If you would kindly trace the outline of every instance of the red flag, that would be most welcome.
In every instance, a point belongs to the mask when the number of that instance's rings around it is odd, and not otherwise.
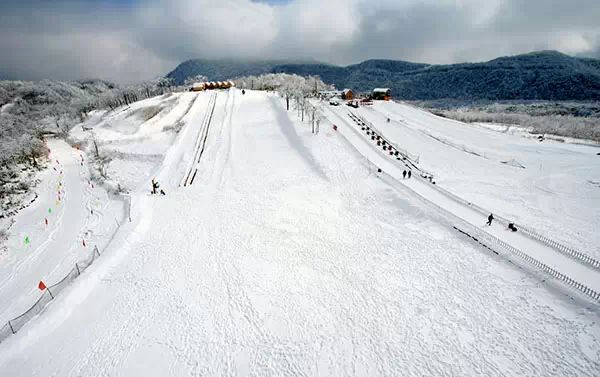
[[[38,288],[43,291],[44,290],[47,288],[44,282],[42,281],[40,281],[38,285]]]

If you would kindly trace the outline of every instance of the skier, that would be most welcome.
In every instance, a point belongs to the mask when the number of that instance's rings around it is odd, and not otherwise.
[[[159,188],[159,184],[153,177],[152,182],[152,189],[151,193],[153,194],[157,194],[157,189]]]
[[[407,172],[405,169],[403,172],[403,179],[405,179],[407,174]]]
[[[493,219],[494,219],[493,214],[490,213],[489,217],[488,215],[488,220],[486,224],[489,226],[491,226]]]
[[[245,89],[242,89],[242,95],[245,95]]]
[[[411,170],[409,170],[408,173],[408,179],[412,178],[411,177]]]

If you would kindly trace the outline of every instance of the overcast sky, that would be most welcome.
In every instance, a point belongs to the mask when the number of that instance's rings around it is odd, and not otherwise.
[[[192,58],[309,58],[329,63],[346,65],[371,58],[387,58],[429,63],[447,63],[488,60],[500,56],[552,48],[571,55],[600,57],[600,0],[255,0],[0,0],[0,78],[37,80],[42,78],[61,79],[102,78],[120,82],[133,82],[164,75],[182,61]]]

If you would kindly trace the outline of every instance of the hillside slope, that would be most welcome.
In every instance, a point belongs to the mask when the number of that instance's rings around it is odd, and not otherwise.
[[[0,344],[0,368],[6,376],[91,375],[148,376],[319,375],[336,376],[453,375],[520,376],[544,369],[559,375],[595,376],[600,334],[595,310],[583,308],[541,282],[539,277],[521,270],[453,230],[444,215],[428,205],[403,184],[395,184],[373,171],[373,167],[342,135],[344,127],[335,132],[327,121],[317,136],[304,124],[295,123],[294,112],[286,112],[282,98],[269,93],[235,90],[198,94],[157,175],[167,195],[150,196],[145,185],[132,192],[132,223],[127,223],[98,261],[17,334]],[[205,151],[197,161],[198,176],[191,186],[170,185],[169,177],[179,182],[180,168],[195,148],[195,138],[210,124]],[[213,93],[216,99],[210,123],[204,122]]]
[[[368,60],[359,64],[342,67],[318,63],[285,63],[274,61],[258,62],[246,62],[220,61],[196,59],[184,62],[167,75],[180,84],[189,76],[200,74],[205,75],[211,80],[224,80],[239,76],[281,72],[303,75],[319,75],[325,82],[334,84],[339,88],[349,87],[359,91],[369,91],[374,87],[383,86],[392,88],[395,97],[406,99],[433,99],[450,98],[476,100],[480,99],[573,100],[600,100],[600,61],[594,59],[573,57],[554,51],[542,51],[520,55],[498,58],[484,63],[466,63],[446,65],[431,65],[390,60]]]

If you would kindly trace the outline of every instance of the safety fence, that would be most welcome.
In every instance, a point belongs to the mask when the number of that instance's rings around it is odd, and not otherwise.
[[[43,311],[46,306],[74,280],[93,264],[95,260],[99,258],[101,253],[97,246],[94,246],[89,256],[83,260],[76,263],[73,267],[61,280],[54,284],[46,287],[38,300],[26,311],[20,315],[10,320],[0,328],[0,343],[10,336],[19,331],[24,325]],[[117,225],[114,231],[109,238],[105,246],[105,248],[112,242],[121,226],[125,221],[131,221],[131,197],[123,195],[118,198],[123,201],[124,208],[123,215],[123,219],[120,224],[117,220]]]
[[[496,244],[515,255],[523,260],[548,274],[554,278],[557,279],[583,293],[596,301],[600,302],[600,292],[597,292],[590,288],[561,273],[512,246],[489,234],[474,228],[470,231],[478,233],[478,235],[474,236],[470,233],[455,226],[453,228],[493,251],[493,249],[490,245]]]
[[[415,191],[411,192],[429,206],[436,208],[442,214],[449,219],[455,229],[468,236],[488,249],[499,255],[497,248],[498,246],[516,256],[531,265],[541,270],[552,277],[562,282],[598,302],[600,302],[600,293],[580,283],[566,275],[554,269],[494,236],[472,225],[430,200]],[[382,179],[392,186],[399,184],[393,177],[383,174]],[[463,229],[458,228],[459,223]],[[469,229],[469,231],[462,230]]]
[[[0,328],[0,343],[9,336],[17,332],[28,322],[34,317],[41,313],[43,309],[75,279],[92,264],[101,255],[96,245],[89,256],[84,260],[76,263],[74,266],[61,280],[54,284],[47,287],[43,292],[40,298],[26,311],[22,314],[8,321],[5,325]]]
[[[573,249],[555,240],[549,238],[528,227],[505,218],[499,215],[495,215],[495,219],[506,226],[511,222],[520,231],[532,238],[551,247],[561,253],[589,267],[600,270],[600,261],[582,252]],[[414,157],[410,156],[405,152],[400,150],[397,145],[393,144],[382,135],[372,124],[361,117],[348,111],[348,116],[369,135],[373,138],[382,140],[389,145],[394,145],[394,147],[404,158],[402,162],[409,168],[413,168],[422,174],[416,177],[425,180],[425,176],[432,177],[432,175],[426,172],[415,164]],[[434,188],[447,196],[460,203],[476,210],[484,216],[488,215],[490,211],[483,208],[456,195],[436,184]]]
[[[505,218],[499,215],[494,215],[495,219],[506,226],[511,222],[520,231],[526,234],[530,237],[539,241],[551,247],[561,253],[585,265],[600,270],[600,261],[589,256],[579,251],[573,249],[547,237],[540,234],[534,230],[528,227]],[[439,186],[435,186],[436,189],[454,200],[479,212],[485,217],[491,212],[483,208],[458,196],[447,190]]]
[[[377,141],[381,140],[386,148],[386,150],[389,146],[392,152],[397,152],[403,159],[405,163],[409,165],[416,170],[421,171],[420,167],[416,165],[419,158],[418,156],[413,156],[407,151],[401,148],[396,144],[385,138],[382,133],[377,130],[372,124],[363,118],[349,111],[348,113],[349,118],[359,126],[369,136],[371,136],[372,140]]]

